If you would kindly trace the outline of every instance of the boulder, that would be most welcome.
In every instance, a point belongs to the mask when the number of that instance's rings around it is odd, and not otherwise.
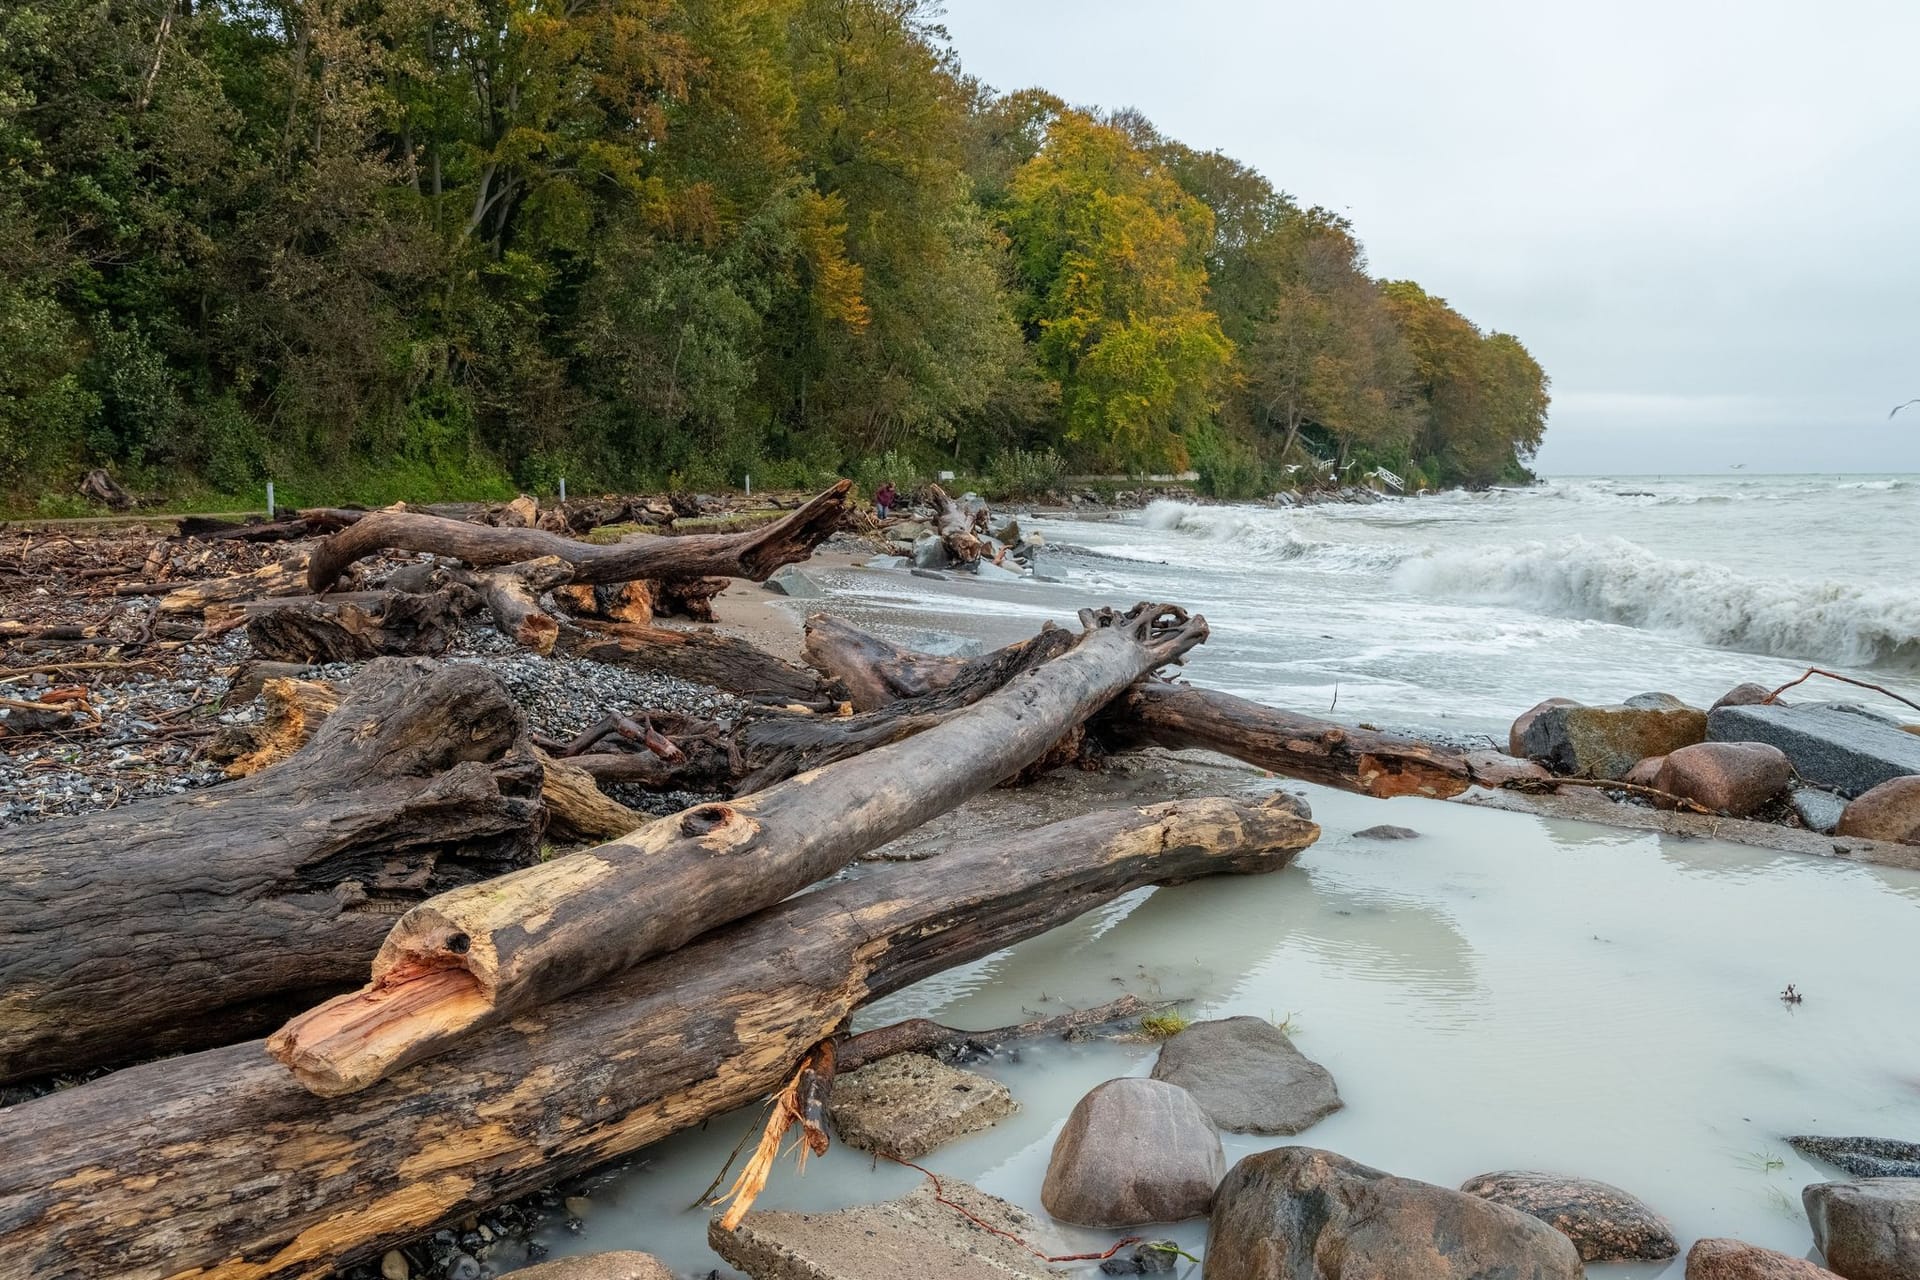
[[[1674,695],[1661,692],[1652,692],[1636,695],[1625,699],[1622,705],[1633,709],[1662,710],[1687,710],[1689,705]]]
[[[1205,1112],[1185,1089],[1156,1079],[1122,1078],[1099,1085],[1078,1102],[1054,1144],[1041,1192],[1041,1202],[1054,1218],[1077,1225],[1110,1228],[1179,1220],[1206,1215],[1226,1166],[1220,1141]]]
[[[1899,776],[1920,774],[1920,738],[1903,732],[1897,725],[1863,709],[1845,704],[1786,705],[1723,706],[1708,716],[1708,737],[1713,741],[1762,742],[1782,749],[1802,780],[1853,798]]]
[[[912,546],[911,559],[915,568],[937,570],[947,568],[951,560],[946,545],[938,534],[927,532],[917,537]]]
[[[1874,787],[1847,804],[1835,828],[1835,833],[1844,836],[1920,844],[1920,776],[1909,775],[1895,778]]]
[[[1518,1280],[1575,1280],[1584,1270],[1571,1241],[1536,1218],[1463,1192],[1390,1175],[1326,1151],[1292,1145],[1250,1155],[1234,1165],[1217,1192],[1209,1229],[1203,1274],[1206,1280],[1479,1280],[1510,1276]]]
[[[1185,1088],[1216,1127],[1234,1132],[1289,1135],[1299,1133],[1343,1106],[1333,1076],[1322,1066],[1299,1052],[1284,1032],[1263,1018],[1244,1016],[1192,1024],[1163,1043],[1151,1077]]]
[[[1811,786],[1792,785],[1789,791],[1789,801],[1797,817],[1808,830],[1825,834],[1833,832],[1840,822],[1848,801],[1832,792]]]
[[[1776,747],[1762,743],[1704,742],[1677,749],[1666,756],[1654,784],[1658,789],[1691,801],[1717,813],[1743,818],[1757,811],[1785,790],[1794,772],[1785,754]]]
[[[1726,706],[1735,706],[1756,705],[1766,703],[1772,692],[1768,687],[1752,682],[1746,682],[1732,688],[1712,705],[1710,712]]]
[[[1668,757],[1664,755],[1649,757],[1638,762],[1625,774],[1621,781],[1636,786],[1655,788],[1659,786],[1659,773]]]
[[[834,1080],[829,1113],[842,1141],[850,1147],[913,1160],[957,1137],[985,1129],[1018,1109],[1005,1084],[943,1063],[925,1054],[909,1053],[887,1057]]]
[[[564,1258],[513,1272],[517,1280],[675,1280],[674,1272],[657,1258],[645,1253],[629,1251],[617,1251]]]
[[[1509,1207],[1543,1221],[1572,1241],[1582,1261],[1655,1261],[1674,1257],[1679,1249],[1670,1223],[1638,1198],[1608,1183],[1541,1172],[1507,1171],[1480,1175],[1462,1184],[1461,1191]]]
[[[803,571],[793,566],[785,566],[763,583],[763,589],[794,598],[823,598],[827,593]]]
[[[1892,1177],[1812,1184],[1803,1188],[1802,1198],[1817,1245],[1831,1269],[1850,1280],[1911,1280],[1920,1274],[1920,1178]]]
[[[1789,1137],[1786,1142],[1802,1154],[1823,1161],[1857,1177],[1920,1177],[1920,1143],[1875,1137],[1829,1137],[1802,1135]]]
[[[1834,1273],[1810,1261],[1727,1238],[1704,1238],[1695,1242],[1686,1259],[1685,1280],[1838,1280]]]
[[[1508,754],[1518,757],[1525,757],[1528,753],[1525,746],[1527,734],[1531,725],[1545,712],[1551,709],[1579,705],[1575,700],[1557,697],[1545,700],[1523,713],[1515,720],[1510,728]]]
[[[708,1228],[708,1243],[725,1261],[757,1280],[897,1280],[909,1276],[982,1277],[986,1280],[1053,1280],[1057,1273],[1018,1243],[987,1228],[1005,1232],[1051,1255],[1067,1252],[1048,1226],[1019,1208],[952,1178],[942,1178],[938,1194],[930,1181],[901,1199],[824,1214],[752,1210],[733,1233],[721,1231],[717,1215]],[[979,1220],[983,1227],[938,1199],[937,1194]]]
[[[1401,840],[1418,838],[1420,833],[1413,829],[1394,825],[1380,824],[1353,832],[1355,838],[1378,840]]]
[[[1619,780],[1641,760],[1701,742],[1706,736],[1706,713],[1683,705],[1668,705],[1669,695],[1641,695],[1642,701],[1657,700],[1659,705],[1621,706],[1543,705],[1515,722],[1513,754],[1542,761],[1557,774]]]

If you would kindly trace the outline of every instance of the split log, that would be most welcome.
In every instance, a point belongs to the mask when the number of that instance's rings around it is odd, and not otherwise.
[[[1089,723],[1102,748],[1115,752],[1147,746],[1208,749],[1277,774],[1382,798],[1414,794],[1446,799],[1476,785],[1490,788],[1536,784],[1550,776],[1536,764],[1492,751],[1466,751],[1281,710],[1227,694],[1180,684],[1149,681],[1136,685]],[[976,674],[1018,644],[971,660],[916,654],[824,614],[808,618],[805,654],[812,665],[863,705],[911,704]]]
[[[819,769],[729,804],[707,804],[656,822],[620,840],[517,872],[476,891],[454,891],[407,913],[381,948],[369,986],[297,1018],[270,1040],[270,1050],[310,1088],[330,1095],[364,1088],[396,1069],[442,1052],[479,1027],[492,1025],[676,947],[709,929],[770,905],[831,874],[863,854],[1030,765],[1073,728],[1143,675],[1180,658],[1206,637],[1205,620],[1172,606],[1141,604],[1126,613],[1082,611],[1085,631],[1073,648],[933,728],[857,759]]]
[[[523,747],[521,716],[496,678],[479,668],[390,659],[368,667],[307,747],[276,767],[206,790],[0,830],[0,1083],[256,1035],[298,1008],[364,980],[366,965],[400,910],[430,896],[531,862],[541,830],[537,764]]]
[[[1058,925],[1138,887],[1225,872],[1260,873],[1285,867],[1318,830],[1286,804],[1209,799],[1099,812],[1026,833],[957,847],[930,863],[882,870],[795,898],[700,942],[481,1035],[457,1058],[421,1064],[355,1097],[322,1100],[302,1090],[253,1043],[137,1067],[0,1112],[0,1256],[14,1273],[44,1280],[285,1280],[319,1278],[486,1207],[611,1160],[780,1088],[795,1062],[864,1003]]]
[[[608,546],[586,543],[541,530],[476,525],[409,512],[385,511],[373,513],[320,543],[309,556],[307,578],[311,591],[330,590],[347,567],[366,556],[397,549],[451,556],[479,570],[555,556],[571,567],[573,583],[719,576],[763,580],[784,565],[804,558],[839,525],[852,483],[844,479],[788,516],[750,531],[733,534],[668,536],[640,534]]]
[[[583,624],[587,635],[566,641],[566,652],[601,662],[656,671],[744,696],[773,696],[783,701],[808,702],[822,698],[821,682],[813,672],[779,658],[742,639],[706,631],[678,630],[647,626]]]

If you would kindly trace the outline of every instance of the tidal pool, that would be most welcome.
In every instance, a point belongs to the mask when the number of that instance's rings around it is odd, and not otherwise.
[[[1325,834],[1284,873],[1139,891],[1065,927],[899,993],[864,1012],[861,1027],[918,1015],[980,1029],[1107,1001],[1124,992],[1184,999],[1191,1018],[1249,1014],[1286,1022],[1298,1046],[1335,1074],[1347,1107],[1294,1139],[1224,1135],[1228,1159],[1290,1141],[1320,1146],[1399,1174],[1451,1186],[1490,1169],[1545,1169],[1614,1181],[1670,1217],[1684,1247],[1699,1236],[1730,1235],[1798,1255],[1812,1248],[1798,1193],[1805,1183],[1844,1176],[1799,1157],[1783,1139],[1799,1133],[1920,1138],[1920,993],[1912,946],[1920,934],[1920,873],[1408,799],[1378,801],[1290,783],[1310,801]],[[687,1208],[760,1113],[755,1108],[645,1149],[590,1189],[593,1208],[579,1232],[556,1227],[541,1239],[554,1256],[619,1248],[650,1250],[687,1275],[735,1275],[705,1246],[706,1212]],[[945,1146],[921,1163],[1034,1210],[1053,1137],[1077,1098],[1102,1080],[1151,1070],[1154,1045],[1048,1042],[975,1067],[1007,1082],[1023,1110],[994,1129]],[[901,1195],[920,1175],[837,1146],[798,1178],[784,1161],[758,1204],[766,1208],[826,1209]],[[1085,804],[1089,785],[1130,788],[1068,779],[990,801],[989,826],[1045,821]],[[1246,773],[1178,763],[1186,794],[1278,786]],[[1415,828],[1419,839],[1383,842],[1352,835],[1379,822]],[[1681,1276],[1673,1264],[1596,1268],[1617,1277]],[[1154,1231],[1202,1252],[1204,1221]],[[1061,1229],[1067,1244],[1101,1249],[1120,1234]],[[1790,982],[1805,998],[1791,1005],[1779,997]]]

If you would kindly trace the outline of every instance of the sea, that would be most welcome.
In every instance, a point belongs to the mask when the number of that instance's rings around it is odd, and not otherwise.
[[[1700,1236],[1732,1236],[1801,1256],[1813,1252],[1800,1189],[1843,1174],[1797,1154],[1792,1134],[1920,1139],[1920,986],[1913,981],[1912,940],[1920,935],[1920,872],[1408,798],[1381,801],[1201,762],[1173,766],[1144,756],[1126,780],[1070,773],[998,796],[1007,837],[1070,812],[1167,794],[1285,787],[1309,800],[1323,836],[1282,873],[1139,890],[1060,928],[914,985],[861,1012],[858,1028],[919,1016],[984,1029],[1133,994],[1177,1001],[1187,1017],[1254,1016],[1278,1023],[1337,1079],[1346,1107],[1294,1138],[1223,1134],[1227,1161],[1283,1142],[1320,1146],[1388,1171],[1449,1186],[1496,1169],[1535,1169],[1600,1179],[1628,1189],[1670,1219],[1682,1251]],[[1740,681],[1780,685],[1815,666],[1911,695],[1920,685],[1920,479],[1906,476],[1729,476],[1558,478],[1530,488],[1291,509],[1165,502],[1122,515],[1019,514],[1023,528],[1046,538],[1038,580],[918,578],[894,563],[808,573],[826,595],[786,602],[798,612],[824,607],[903,641],[962,650],[1011,641],[1087,606],[1173,600],[1207,616],[1213,637],[1190,656],[1193,681],[1336,719],[1502,740],[1514,714],[1551,695],[1598,702],[1662,690],[1703,705]],[[683,1275],[732,1277],[707,1242],[709,1212],[690,1203],[765,1114],[752,1106],[650,1147],[577,1185],[588,1211],[540,1235],[553,1256],[627,1247],[654,1251]],[[921,1163],[1035,1211],[1054,1138],[1077,1099],[1103,1080],[1152,1071],[1152,1043],[1026,1043],[976,1066],[1007,1083],[1021,1109],[989,1130],[944,1145]],[[801,1174],[783,1160],[760,1206],[817,1213],[905,1194],[922,1175],[837,1146]],[[1678,1259],[1604,1267],[1618,1280],[1680,1280]],[[1144,1229],[1202,1256],[1207,1226],[1199,1220]],[[1805,696],[1901,704],[1823,677]],[[1061,1229],[1057,1244],[1073,1251],[1104,1249],[1120,1234]],[[1382,822],[1416,830],[1416,838],[1383,842],[1362,834]],[[969,808],[949,818],[974,835],[994,832]],[[908,864],[849,873],[914,875]]]

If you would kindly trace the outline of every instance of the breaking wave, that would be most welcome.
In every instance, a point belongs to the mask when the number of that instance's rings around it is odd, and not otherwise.
[[[1574,537],[1554,542],[1427,553],[1405,559],[1392,574],[1393,586],[1409,592],[1447,599],[1506,604],[1540,612],[1679,634],[1710,646],[1839,664],[1920,668],[1920,597],[1915,592],[1837,583],[1747,577],[1711,563],[1661,558],[1629,540]]]

